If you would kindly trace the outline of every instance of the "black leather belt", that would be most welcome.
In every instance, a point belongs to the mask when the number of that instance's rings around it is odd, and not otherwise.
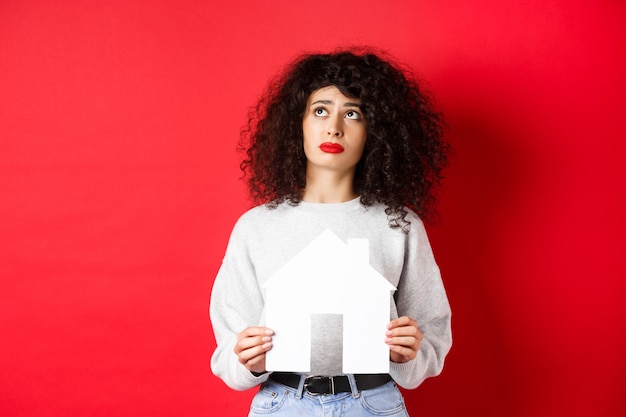
[[[314,395],[326,395],[352,391],[347,376],[344,375],[340,376],[329,377],[321,376],[312,376],[305,379],[304,384],[304,390],[308,393]],[[392,380],[389,374],[356,374],[354,375],[358,391],[372,389],[380,386]],[[297,389],[299,386],[301,375],[293,373],[274,372],[270,375],[269,379],[290,387]]]

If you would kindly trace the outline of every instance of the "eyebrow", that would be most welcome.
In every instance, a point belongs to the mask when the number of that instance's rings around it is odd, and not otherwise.
[[[311,103],[311,106],[316,104],[335,105],[334,101],[322,99],[323,100],[316,100],[315,102]],[[342,105],[345,107],[355,107],[360,108],[361,104],[359,103],[351,102],[347,102]]]

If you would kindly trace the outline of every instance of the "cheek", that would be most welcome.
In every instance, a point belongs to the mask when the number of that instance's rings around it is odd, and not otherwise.
[[[364,139],[361,144],[359,156],[359,160],[362,159],[364,153],[366,141],[366,139]]]
[[[314,124],[307,118],[306,117],[303,121],[302,126],[302,132],[303,138],[305,143],[315,136],[313,135],[314,131]]]
[[[359,141],[360,149],[361,153],[362,153],[365,147],[367,140],[367,131],[364,129],[359,132]]]
[[[313,145],[311,139],[311,135],[306,133],[308,132],[305,130],[303,130],[302,143],[303,147],[305,151],[311,147]]]
[[[304,155],[308,160],[312,150],[315,146],[311,139],[312,136],[309,133],[308,135],[306,130],[303,130],[303,133],[302,148],[304,152]]]

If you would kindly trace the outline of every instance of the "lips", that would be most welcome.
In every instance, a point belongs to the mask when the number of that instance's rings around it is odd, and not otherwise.
[[[335,143],[326,142],[324,143],[323,143],[319,146],[320,150],[321,150],[326,153],[340,153],[344,151],[344,147],[339,144]]]

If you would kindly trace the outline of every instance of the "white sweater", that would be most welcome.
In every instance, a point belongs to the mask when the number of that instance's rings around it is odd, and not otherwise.
[[[406,363],[390,363],[390,375],[402,388],[416,388],[426,378],[439,374],[452,343],[450,322],[451,312],[438,267],[436,263],[422,222],[416,214],[410,211],[406,218],[411,223],[409,234],[390,228],[384,205],[363,207],[358,198],[345,203],[329,204],[301,202],[297,207],[284,203],[272,210],[263,205],[251,209],[240,218],[233,229],[222,265],[215,280],[211,296],[210,315],[217,345],[211,360],[212,371],[234,390],[247,390],[268,379],[268,374],[256,377],[240,364],[233,350],[238,333],[248,326],[263,326],[265,322],[263,283],[328,228],[344,241],[350,238],[365,238],[369,240],[370,265],[388,280],[397,290],[393,296],[390,315],[392,319],[404,315],[414,318],[424,336],[417,357]],[[312,323],[311,375],[341,375],[341,353],[327,347],[337,345],[338,332],[328,331],[332,321]]]

